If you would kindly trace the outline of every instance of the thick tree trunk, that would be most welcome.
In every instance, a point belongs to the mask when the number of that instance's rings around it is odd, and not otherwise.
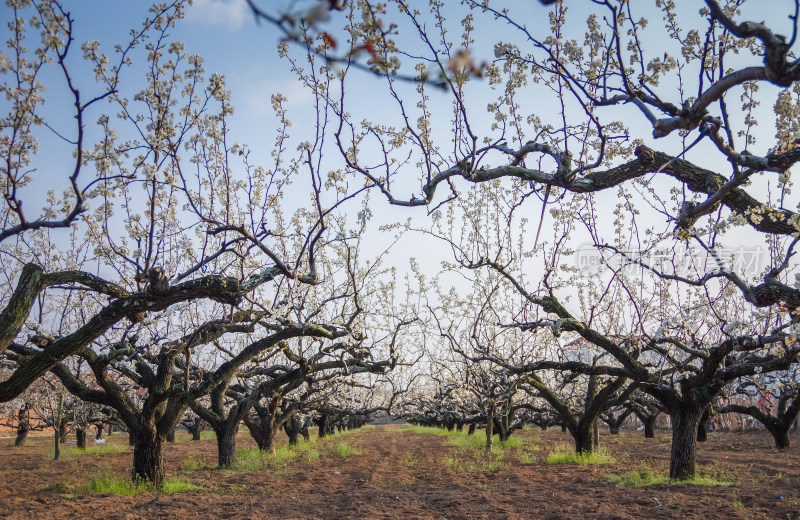
[[[192,440],[197,441],[201,440],[201,436],[203,423],[202,421],[195,421],[192,425],[190,430],[192,435]]]
[[[781,425],[776,425],[767,428],[773,436],[775,443],[775,447],[779,449],[788,449],[790,446],[789,431],[791,427],[792,423]]]
[[[61,444],[65,443],[68,435],[69,431],[67,424],[67,421],[62,421],[60,426],[59,429],[59,437]]]
[[[459,421],[456,426],[456,430],[460,432],[463,431],[464,422]]]
[[[104,427],[102,423],[96,425],[96,430],[95,439],[98,440],[103,439]]]
[[[677,412],[670,415],[672,424],[672,442],[670,460],[670,478],[674,480],[689,480],[695,477],[697,432],[702,413],[697,410],[689,410],[682,408]]]
[[[473,435],[475,431],[476,427],[475,423],[470,423],[468,429],[468,435]]]
[[[294,413],[286,422],[284,426],[285,431],[287,435],[289,444],[291,446],[296,446],[298,443],[298,438],[300,433],[301,427],[301,422],[299,418]]]
[[[86,429],[83,427],[75,427],[76,443],[76,447],[79,449],[86,450]]]
[[[173,428],[167,433],[166,437],[166,441],[170,443],[174,443],[175,441],[175,428]]]
[[[620,425],[613,422],[609,424],[609,430],[611,435],[618,435],[619,433]]]
[[[153,485],[155,489],[159,489],[163,486],[164,478],[163,453],[163,440],[154,427],[152,428],[142,428],[135,434],[133,479],[147,482]]]
[[[655,421],[658,415],[648,415],[642,420],[644,427],[644,432],[645,438],[655,438]]]
[[[318,438],[322,438],[326,437],[328,430],[328,418],[327,414],[322,414],[319,418]]]
[[[593,438],[593,432],[591,428],[576,428],[574,432],[571,432],[575,442],[575,449],[577,453],[591,453],[594,447]]]
[[[223,468],[232,466],[236,460],[236,432],[237,428],[231,428],[229,425],[223,424],[214,428],[217,441],[218,451],[218,467]]]

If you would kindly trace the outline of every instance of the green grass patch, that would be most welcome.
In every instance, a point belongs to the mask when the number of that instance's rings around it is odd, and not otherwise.
[[[89,494],[98,494],[111,493],[124,496],[134,496],[146,492],[152,492],[156,491],[150,483],[142,481],[134,481],[126,479],[122,479],[109,474],[100,474],[91,477],[84,487],[82,491]],[[165,479],[162,489],[159,492],[166,493],[177,493],[202,489],[187,480],[179,477],[169,477]]]
[[[669,479],[666,475],[660,475],[654,474],[648,471],[633,471],[619,475],[613,474],[605,477],[606,483],[624,487],[628,487],[647,488],[662,484],[677,485],[683,484],[706,486],[735,487],[735,482],[726,481],[711,477],[697,476],[694,479],[677,481]]]
[[[522,450],[517,452],[517,457],[518,461],[522,464],[534,464],[538,462],[538,458],[533,453],[529,451],[524,451]]]
[[[434,435],[448,438],[445,445],[450,446],[472,448],[484,447],[486,443],[485,431],[479,431],[470,436],[467,431],[461,431],[455,430],[449,431],[445,429],[433,427],[419,426],[409,425],[399,430],[401,431],[425,435]],[[503,446],[520,447],[524,445],[524,441],[519,438],[512,437],[505,441],[502,441],[496,438],[492,441],[494,446]]]
[[[269,451],[260,450],[256,447],[241,448],[237,449],[236,461],[231,469],[242,471],[252,471],[267,468],[282,468],[292,459],[298,456],[298,451],[287,445],[281,445],[276,448],[275,455]]]
[[[615,458],[606,447],[602,446],[591,452],[587,453],[578,453],[569,447],[569,446],[556,446],[547,456],[547,462],[550,464],[575,463],[580,464],[605,464],[615,462]]]
[[[116,453],[131,452],[131,447],[125,444],[119,444],[107,443],[105,444],[95,444],[87,445],[86,449],[81,449],[75,446],[66,446],[60,448],[60,458],[69,458],[77,456],[95,454]],[[51,448],[47,453],[46,457],[48,460],[52,460],[55,454],[54,448]]]
[[[335,456],[341,458],[345,458],[354,455],[360,455],[363,453],[361,451],[349,444],[345,442],[339,442],[331,447],[331,453]]]
[[[216,468],[216,465],[213,466],[209,464],[208,460],[205,459],[199,460],[191,456],[189,456],[183,466],[182,469],[184,472],[191,473],[198,471],[210,470]]]
[[[315,461],[320,459],[321,455],[319,451],[315,449],[312,449],[314,448],[303,451],[303,456],[306,460],[311,461]]]
[[[505,455],[502,451],[486,453],[481,450],[471,450],[469,451],[460,451],[447,455],[443,458],[443,462],[446,467],[455,471],[466,473],[485,472],[489,472],[494,471],[502,467],[504,463]]]
[[[165,480],[162,490],[163,493],[178,493],[198,490],[202,488],[185,479],[178,477],[170,477]]]

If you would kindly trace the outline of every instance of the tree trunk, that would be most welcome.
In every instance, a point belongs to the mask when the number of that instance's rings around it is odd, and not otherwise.
[[[710,418],[710,413],[707,409],[702,415],[699,422],[697,433],[697,442],[707,442],[707,437]]]
[[[609,424],[609,430],[611,435],[618,435],[619,433],[620,425],[615,423],[616,422],[613,422]]]
[[[140,428],[134,437],[135,441],[134,448],[134,465],[132,475],[134,480],[140,480],[152,484],[155,489],[159,489],[163,486],[164,478],[163,455],[163,439],[157,432],[155,426],[151,428]]]
[[[587,454],[592,452],[594,447],[593,440],[593,432],[591,428],[576,428],[574,432],[571,432],[575,442],[575,447],[576,453],[582,454],[586,453]]]
[[[288,438],[289,446],[296,446],[298,443],[298,439],[300,432],[301,426],[301,422],[297,415],[298,414],[293,414],[286,422],[284,425],[284,428]]]
[[[237,428],[233,428],[224,423],[214,428],[217,441],[218,449],[218,467],[223,468],[232,466],[236,460],[236,432]]]
[[[60,459],[60,440],[58,431],[57,426],[54,430],[54,460],[57,460],[56,461]]]
[[[697,410],[688,410],[683,408],[670,415],[672,426],[672,442],[670,460],[670,478],[674,480],[690,480],[694,478],[695,474],[697,433],[702,413]]]
[[[319,419],[318,438],[325,438],[327,434],[328,426],[328,418],[327,414],[322,414]]]
[[[96,430],[95,439],[99,440],[103,438],[104,427],[102,423],[100,423],[96,425],[97,432]]]
[[[475,431],[476,427],[475,423],[470,423],[468,429],[468,435],[473,435]]]
[[[776,424],[766,428],[773,435],[775,443],[775,447],[782,450],[790,447],[789,431],[792,423],[787,424]]]
[[[29,422],[25,421],[19,423],[17,430],[17,434],[14,445],[15,447],[19,447],[23,446],[26,439],[30,431],[30,427]]]
[[[61,424],[63,420],[63,407],[65,398],[63,392],[60,395],[59,403],[56,416],[54,418],[53,428],[54,430],[54,460],[60,460],[60,430]]]
[[[459,421],[456,426],[456,430],[460,432],[463,431],[464,422]]]
[[[86,430],[83,426],[75,428],[76,442],[76,446],[78,449],[85,450],[86,448]]]
[[[494,414],[495,406],[493,402],[489,407],[487,411],[486,423],[486,440],[485,449],[486,453],[491,452],[493,445],[493,436]]]
[[[645,438],[654,438],[655,425],[655,421],[658,415],[648,415],[642,420],[644,427],[644,432]]]
[[[192,440],[197,441],[201,440],[201,435],[203,423],[202,420],[196,420],[191,426],[190,430],[192,435]]]
[[[59,435],[60,443],[65,443],[69,432],[69,430],[67,426],[67,421],[62,420],[61,424],[59,428]]]
[[[166,437],[166,441],[170,443],[174,443],[175,441],[175,428],[173,428],[167,433]]]

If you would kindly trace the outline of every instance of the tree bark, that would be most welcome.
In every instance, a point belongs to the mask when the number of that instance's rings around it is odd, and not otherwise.
[[[14,446],[19,447],[23,446],[26,439],[30,431],[28,427],[21,424],[20,425],[17,430],[17,435],[15,439]]]
[[[493,445],[493,434],[494,416],[495,406],[492,402],[487,409],[486,426],[486,440],[485,449],[486,453],[491,452]]]
[[[192,435],[192,440],[197,441],[201,440],[201,436],[203,423],[202,420],[196,420],[192,425],[190,430]]]
[[[289,446],[295,446],[298,444],[298,440],[301,428],[301,422],[296,413],[288,419],[284,425],[284,428],[288,438]]]
[[[327,434],[328,430],[328,414],[321,414],[318,420],[319,427],[318,430],[318,438],[325,438]]]
[[[173,443],[175,442],[175,428],[173,428],[167,433],[166,438],[166,442]]]
[[[649,415],[642,418],[642,420],[644,427],[644,434],[645,438],[655,438],[655,421],[658,415]]]
[[[710,418],[710,413],[707,409],[702,415],[699,422],[697,433],[697,442],[707,442],[707,437]]]
[[[75,428],[76,442],[76,446],[78,449],[85,450],[86,448],[86,431],[85,427],[80,426]]]
[[[63,413],[64,401],[65,397],[62,392],[60,395],[59,403],[53,425],[54,433],[54,460],[60,460],[60,433],[61,425],[63,421]]]
[[[99,440],[103,438],[104,428],[104,424],[100,423],[96,425],[97,432],[96,430],[95,439]]]
[[[592,452],[594,448],[593,435],[593,429],[584,427],[582,428],[576,428],[572,433],[575,443],[575,447],[576,453],[583,454],[587,454]]]
[[[690,480],[694,478],[696,469],[696,448],[698,427],[702,413],[700,411],[681,407],[678,411],[670,414],[672,425],[672,442],[670,460],[670,479],[677,480]]]
[[[218,467],[223,468],[232,466],[236,460],[236,432],[238,428],[233,428],[227,424],[223,423],[214,429],[218,447]]]
[[[143,481],[152,485],[155,489],[159,489],[163,486],[164,478],[163,455],[163,439],[157,432],[154,424],[152,428],[141,427],[134,437],[135,441],[134,448],[134,460],[132,476],[135,481]]]
[[[790,447],[789,431],[791,423],[783,427],[779,428],[772,432],[775,442],[775,447],[782,450]]]
[[[468,429],[468,435],[473,435],[475,431],[476,427],[475,423],[470,423]]]

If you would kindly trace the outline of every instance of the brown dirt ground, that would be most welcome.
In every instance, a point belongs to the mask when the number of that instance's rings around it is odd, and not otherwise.
[[[618,436],[603,434],[600,442],[609,448],[617,462],[603,465],[546,464],[547,453],[554,445],[570,443],[568,433],[525,430],[514,435],[525,440],[522,447],[495,447],[504,461],[498,469],[481,468],[481,449],[449,446],[447,437],[409,433],[402,425],[374,426],[314,443],[321,457],[312,461],[303,456],[269,462],[267,468],[248,471],[202,469],[189,472],[185,470],[188,458],[213,466],[216,455],[216,442],[207,434],[204,440],[193,442],[179,435],[179,442],[166,446],[167,473],[183,476],[204,489],[176,494],[143,493],[132,498],[113,494],[87,494],[79,490],[90,476],[103,472],[127,476],[131,463],[131,452],[80,455],[57,461],[48,460],[51,437],[31,437],[26,447],[14,448],[10,439],[0,439],[0,518],[68,518],[149,519],[154,518],[319,519],[534,519],[595,518],[618,519],[661,518],[800,518],[800,469],[797,446],[783,453],[771,448],[771,438],[765,434],[714,433],[699,449],[699,473],[737,482],[735,487],[659,485],[647,489],[619,487],[606,482],[605,476],[640,469],[662,474],[667,471],[670,436],[666,431],[647,441],[641,432],[624,432]],[[362,452],[345,458],[335,456],[333,448],[345,441]],[[108,442],[127,444],[127,436],[115,433]],[[239,435],[239,447],[253,445],[247,435]]]

